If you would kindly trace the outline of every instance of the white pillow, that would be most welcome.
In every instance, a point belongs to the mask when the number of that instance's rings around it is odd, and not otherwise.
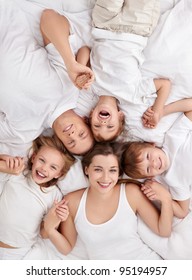
[[[60,10],[61,9],[65,11],[74,13],[76,12],[80,12],[91,8],[94,6],[95,0],[78,0],[74,1],[68,0],[31,0],[24,0],[31,2],[36,3],[42,6],[42,7],[56,9],[56,10]]]
[[[182,220],[174,219],[174,222],[171,236],[168,238],[164,238],[157,235],[150,230],[143,221],[139,217],[138,224],[138,232],[143,241],[150,247],[160,255],[163,259],[172,260],[183,260],[185,259],[192,260],[192,212],[190,212],[187,217]]]

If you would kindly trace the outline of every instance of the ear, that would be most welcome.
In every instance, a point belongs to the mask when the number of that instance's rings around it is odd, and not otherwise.
[[[84,173],[86,173],[84,174],[88,176],[88,167],[85,167]]]
[[[89,122],[89,118],[85,116],[83,118],[84,121],[88,126]]]
[[[59,172],[59,174],[53,178],[57,179],[61,177],[63,175],[62,172]]]
[[[31,162],[33,163],[36,156],[36,153],[33,153],[31,157]]]
[[[122,111],[118,111],[119,118],[122,122],[124,119],[124,113]]]
[[[156,147],[156,144],[154,143],[149,143],[154,147]]]

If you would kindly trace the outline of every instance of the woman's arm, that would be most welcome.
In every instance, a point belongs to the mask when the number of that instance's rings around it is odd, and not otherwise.
[[[61,253],[65,255],[69,254],[75,245],[77,237],[76,229],[75,228],[73,216],[69,213],[70,209],[70,202],[69,205],[69,209],[67,204],[70,199],[70,195],[67,195],[61,202],[54,204],[47,214],[44,219],[44,231],[42,231],[44,239],[45,238],[49,238],[58,250]],[[72,213],[74,212],[74,207],[75,201],[72,199],[71,205]],[[75,212],[76,214],[76,209]]]
[[[181,219],[182,219],[189,213],[189,209],[190,199],[186,199],[188,200],[181,201],[177,201],[173,200],[172,202],[173,208],[173,212],[175,216]]]
[[[56,206],[54,205],[49,211],[45,217],[44,220],[43,229],[41,229],[41,233],[43,238],[49,238],[50,240],[58,250],[61,253],[65,255],[69,254],[73,248],[75,244],[76,240],[71,244],[70,241],[71,241],[70,237],[69,240],[65,237],[63,229],[64,227],[68,227],[68,231],[72,233],[69,234],[73,234],[73,232],[71,232],[71,226],[73,230],[73,221],[69,214],[68,218],[65,222],[61,222],[61,220],[58,216],[56,212]],[[59,225],[60,225],[60,227],[61,231],[58,229]]]
[[[161,210],[159,211],[145,195],[137,185],[133,185],[133,183],[130,189],[130,193],[127,197],[130,204],[133,209],[142,219],[148,226],[152,230],[157,234],[161,236],[166,237],[170,236],[172,228],[173,212],[171,195],[170,194],[164,187],[160,187],[158,182],[155,188],[159,188],[158,193],[157,199],[161,202]]]

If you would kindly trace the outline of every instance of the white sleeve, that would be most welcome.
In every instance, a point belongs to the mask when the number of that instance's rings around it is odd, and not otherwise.
[[[5,184],[9,179],[11,176],[10,174],[0,172],[0,196],[3,191]]]
[[[179,143],[181,145],[182,142],[185,142],[186,137],[191,130],[192,132],[192,121],[188,118],[187,118],[185,114],[182,114],[174,123],[170,129],[168,130],[166,134],[166,138],[172,139],[170,138],[174,137],[174,139],[177,139],[173,141]]]

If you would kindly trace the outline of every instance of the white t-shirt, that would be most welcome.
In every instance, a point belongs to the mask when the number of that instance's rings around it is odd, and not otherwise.
[[[144,60],[143,51],[147,43],[148,38],[134,34],[112,32],[112,31],[93,28],[92,33],[94,39],[91,54],[91,66],[95,75],[95,82],[93,85],[94,90],[97,95],[111,95],[117,98],[135,103],[141,102],[140,99],[142,96],[147,94],[140,85],[142,80],[140,68]]]
[[[164,152],[166,153],[170,160],[170,165],[169,169],[160,176],[157,177],[158,181],[166,185],[169,189],[173,199],[178,200],[185,200],[191,197],[192,177],[191,165],[192,161],[192,122],[183,114],[174,124],[170,130],[166,133],[164,142],[163,147]]]
[[[163,118],[155,129],[150,129],[143,127],[141,119],[144,112],[151,106],[152,106],[157,96],[156,89],[153,78],[146,78],[141,76],[141,67],[144,61],[143,50],[146,46],[147,42],[147,37],[126,33],[118,33],[106,30],[95,28],[92,29],[93,41],[93,45],[91,53],[91,63],[96,79],[92,86],[93,93],[99,96],[104,95],[115,96],[119,102],[119,109],[122,110],[125,116],[125,131],[123,134],[124,140],[129,141],[139,141],[137,140],[151,141],[155,142],[158,146],[161,146],[164,140],[164,134],[178,117],[179,113],[172,114]],[[82,99],[82,94],[80,94],[78,99]],[[93,101],[89,103],[93,105]]]
[[[174,122],[179,116],[181,114],[180,112],[171,114],[166,116],[162,118],[161,119],[156,128],[152,129],[148,128],[145,128],[142,123],[142,119],[141,119],[143,114],[149,107],[153,105],[156,97],[156,93],[149,95],[143,98],[143,103],[134,104],[130,102],[125,102],[120,100],[119,107],[123,112],[125,117],[125,124],[124,129],[123,136],[126,141],[140,141],[153,142],[158,146],[162,146],[164,141],[165,134],[170,128]],[[151,89],[152,91],[153,84],[152,82],[151,85]]]
[[[11,145],[14,154],[18,154],[22,149],[22,145],[31,145],[31,141],[40,135],[44,129],[52,126],[54,120],[62,113],[75,107],[79,90],[73,86],[67,75],[64,82],[65,88],[52,65],[50,64],[46,50],[37,43],[29,27],[25,14],[14,1],[10,1],[6,5],[1,7],[2,20],[0,22],[1,29],[0,38],[0,58],[1,62],[0,69],[0,139],[2,152],[9,152],[5,147]]]
[[[22,175],[16,176],[12,175],[7,175],[0,173],[1,194],[0,195],[0,241],[1,241],[14,247],[28,247],[33,245],[39,233],[41,223],[44,216],[53,204],[55,200],[61,200],[62,196],[61,192],[57,186],[52,186],[48,188],[44,188],[41,190],[39,186],[33,180],[30,174],[27,176]]]

